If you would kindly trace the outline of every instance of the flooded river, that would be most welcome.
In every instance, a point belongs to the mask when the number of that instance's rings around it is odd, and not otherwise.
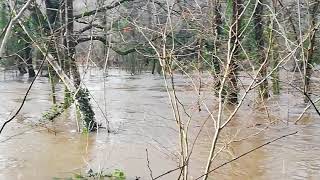
[[[74,116],[75,112],[72,108],[60,117],[53,123],[39,123],[43,112],[51,107],[50,89],[47,78],[43,77],[38,78],[21,112],[15,120],[6,127],[0,138],[0,179],[7,180],[40,180],[51,179],[55,177],[71,177],[73,173],[84,172],[91,168],[95,171],[103,170],[109,173],[115,169],[120,169],[124,171],[128,179],[150,179],[146,156],[146,148],[148,152],[150,165],[154,177],[177,167],[178,134],[169,103],[167,94],[162,77],[158,75],[144,74],[132,76],[121,70],[110,70],[108,76],[103,76],[101,72],[94,70],[88,72],[85,85],[89,88],[93,97],[92,101],[95,107],[97,120],[104,125],[108,119],[112,131],[109,135],[104,128],[92,134],[78,134]],[[255,179],[269,180],[274,179],[304,179],[313,180],[320,179],[320,120],[311,110],[298,125],[292,124],[305,107],[301,96],[284,88],[280,96],[273,97],[262,106],[252,98],[245,101],[243,107],[221,135],[218,147],[227,146],[214,161],[213,168],[228,160],[277,137],[293,132],[298,131],[296,135],[285,138],[264,147],[212,173],[209,179]],[[195,137],[204,122],[206,123],[196,143],[190,162],[190,179],[194,179],[203,173],[206,163],[213,133],[213,125],[203,107],[201,112],[192,107],[198,96],[192,89],[189,81],[185,77],[178,75],[176,81],[179,98],[188,105],[188,110],[193,114],[190,133],[191,140]],[[4,122],[19,106],[30,82],[27,77],[22,77],[9,73],[2,72],[0,76],[0,121]],[[211,93],[204,90],[202,95],[206,102],[210,102]],[[176,179],[178,173],[173,173],[161,178],[167,180]],[[62,86],[57,86],[59,92],[63,91]],[[208,108],[214,108],[214,103]]]

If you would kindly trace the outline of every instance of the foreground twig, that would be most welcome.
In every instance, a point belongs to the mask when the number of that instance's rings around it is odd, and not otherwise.
[[[200,176],[195,179],[196,180],[197,180],[207,175],[224,166],[245,156],[265,146],[281,139],[289,136],[294,135],[298,133],[298,131],[295,132],[281,136],[277,138],[267,142],[255,148],[240,155],[235,158],[231,159],[231,160],[224,163],[209,171],[207,173]]]
[[[153,174],[152,170],[150,166],[149,155],[148,156],[148,151],[146,148],[146,154],[147,162],[147,166],[149,170],[151,179],[153,180],[154,178],[153,179]]]
[[[312,105],[315,109],[318,115],[320,116],[320,113],[318,109],[308,94],[305,92],[304,94],[311,103]]]
[[[176,168],[168,171],[154,178],[153,180],[159,179],[159,178],[171,173],[181,169],[186,165],[182,165],[184,166],[178,167]]]
[[[288,83],[286,84],[298,91],[302,93],[310,102],[310,104],[306,106],[304,110],[296,120],[294,123],[295,124],[296,124],[301,120],[303,116],[306,112],[311,106],[314,107],[314,108],[319,116],[320,116],[320,112],[316,105],[316,103],[320,101],[320,98],[316,99],[317,100],[312,100],[308,93],[306,91],[302,90],[299,88],[295,86],[290,83]],[[284,83],[286,82],[281,82]]]
[[[316,111],[319,116],[320,116],[320,112],[316,106],[314,101],[312,100],[308,94],[309,93],[304,92],[304,94],[310,102],[311,104],[308,106],[306,108],[304,112],[312,105]],[[303,112],[295,122],[294,124],[295,124],[299,123],[297,122],[300,121],[304,113]]]

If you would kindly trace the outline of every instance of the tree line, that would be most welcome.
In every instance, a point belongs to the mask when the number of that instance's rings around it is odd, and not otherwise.
[[[46,69],[51,84],[53,107],[58,111],[49,115],[49,119],[53,119],[74,103],[80,112],[84,128],[90,131],[100,128],[95,119],[89,91],[82,83],[79,61],[84,61],[86,65],[95,64],[105,71],[109,66],[120,62],[128,67],[132,74],[142,70],[146,70],[153,74],[157,71],[164,76],[168,83],[166,87],[169,93],[170,102],[179,129],[181,152],[181,168],[184,179],[188,177],[188,162],[189,158],[188,129],[187,121],[180,117],[181,106],[175,90],[174,77],[175,73],[180,72],[186,75],[197,73],[207,73],[215,79],[211,89],[217,98],[218,112],[213,119],[216,126],[205,174],[203,178],[207,179],[216,150],[216,144],[220,132],[232,119],[241,106],[248,93],[252,91],[256,92],[259,98],[263,100],[281,93],[281,86],[282,82],[281,71],[296,72],[298,84],[288,84],[299,91],[312,106],[317,110],[316,103],[319,99],[313,100],[312,86],[317,86],[311,80],[319,61],[318,57],[319,51],[318,45],[319,11],[320,1],[314,0],[289,1],[283,0],[166,0],[120,0],[111,2],[102,0],[89,1],[79,8],[74,6],[82,3],[71,0],[45,0],[44,4],[35,0],[21,1],[1,0],[0,26],[1,32],[1,45],[0,54],[2,66],[7,67],[13,66],[22,74],[28,73],[30,78],[36,78],[35,67],[38,71]],[[57,102],[55,95],[55,88],[58,78],[62,81],[65,87],[63,102]],[[223,111],[226,106],[231,104],[235,107],[230,116],[223,116]],[[202,84],[200,80],[194,83],[195,90],[200,96]],[[93,60],[90,59],[98,48],[100,50]],[[39,65],[38,59],[48,65],[44,67]],[[250,80],[244,85],[243,75]]]

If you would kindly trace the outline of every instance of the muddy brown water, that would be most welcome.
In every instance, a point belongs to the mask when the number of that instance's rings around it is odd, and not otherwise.
[[[148,150],[150,165],[154,177],[159,175],[177,166],[178,144],[178,134],[169,104],[167,93],[161,76],[148,74],[144,74],[132,76],[121,70],[110,70],[107,77],[103,76],[100,71],[92,70],[86,74],[87,79],[85,84],[93,94],[97,120],[104,125],[106,121],[101,111],[105,111],[113,133],[109,134],[103,129],[89,135],[78,133],[73,108],[61,116],[53,123],[40,123],[41,113],[51,107],[50,89],[47,78],[40,77],[36,82],[21,112],[15,120],[6,127],[0,138],[0,179],[7,180],[38,180],[51,179],[55,177],[70,177],[75,173],[84,172],[91,168],[96,171],[103,170],[109,173],[115,169],[120,169],[124,171],[129,180],[139,176],[143,179],[150,179],[150,173],[147,166],[146,149]],[[228,146],[219,155],[213,163],[214,167],[266,142],[282,135],[297,131],[298,134],[278,141],[254,152],[212,173],[209,179],[308,179],[313,180],[320,179],[320,120],[311,109],[298,126],[292,123],[297,118],[305,106],[301,96],[284,88],[280,96],[275,96],[263,105],[251,98],[245,101],[243,107],[221,135],[221,139],[218,143],[218,147]],[[195,145],[190,161],[190,179],[194,179],[203,173],[213,133],[213,124],[203,106],[200,114],[197,110],[197,96],[186,77],[178,75],[176,81],[179,96],[192,116],[190,135],[192,141],[204,122],[206,123]],[[0,77],[0,116],[1,122],[7,119],[18,107],[30,82],[27,77],[17,76],[13,73],[2,73]],[[215,108],[210,91],[204,88],[202,95],[203,100],[209,104],[207,108]],[[179,174],[173,173],[161,179],[176,179]],[[62,86],[58,86],[58,93],[63,90]],[[265,107],[269,110],[266,114]]]

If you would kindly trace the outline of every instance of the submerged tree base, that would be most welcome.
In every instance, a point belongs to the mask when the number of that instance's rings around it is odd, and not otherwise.
[[[47,121],[52,121],[57,117],[61,115],[65,110],[66,109],[62,107],[64,107],[64,103],[59,103],[61,104],[54,104],[47,112],[43,113],[42,118]]]
[[[86,132],[96,131],[100,126],[95,120],[94,116],[95,114],[90,103],[90,95],[87,89],[80,88],[76,94],[75,99],[76,101],[72,100],[71,92],[70,94],[68,91],[68,100],[62,103],[56,104],[53,105],[47,112],[43,113],[43,119],[48,121],[52,121],[59,116],[67,109],[71,106],[73,102],[76,102],[77,111],[79,112],[80,118],[83,123],[83,131]]]
[[[95,122],[94,114],[95,116],[95,114],[90,103],[90,97],[89,91],[85,88],[80,88],[76,94],[75,99],[76,97],[77,103],[77,107],[78,107],[81,114],[81,118],[83,122],[84,127],[88,132],[97,130],[98,126],[97,122]]]

